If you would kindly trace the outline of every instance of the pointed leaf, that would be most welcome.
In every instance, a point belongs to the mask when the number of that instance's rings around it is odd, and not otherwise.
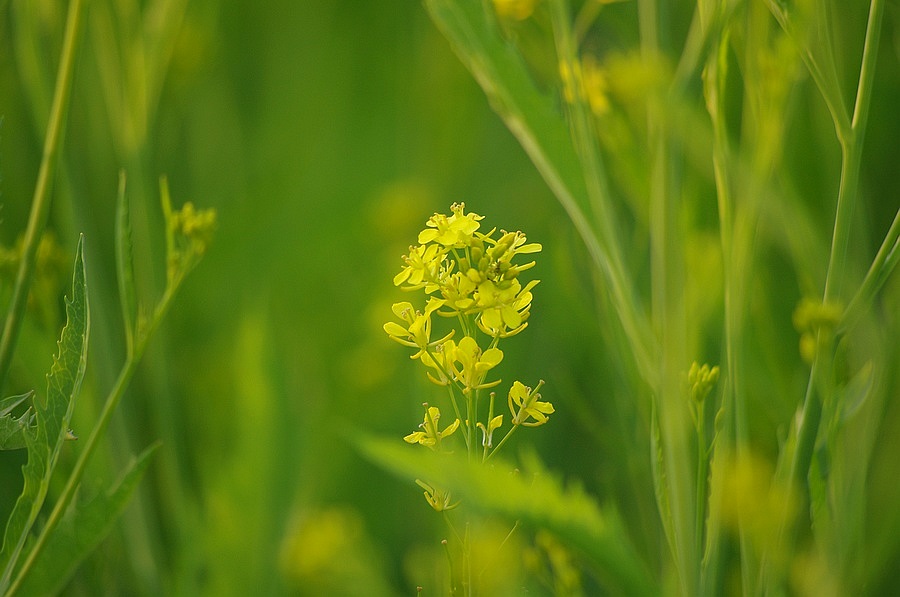
[[[23,468],[24,486],[7,523],[0,559],[4,574],[0,580],[0,594],[7,589],[27,538],[46,497],[50,479],[62,445],[66,438],[74,406],[74,398],[78,394],[86,365],[89,319],[88,301],[83,256],[83,236],[77,246],[71,298],[66,300],[67,323],[63,328],[51,369],[47,377],[47,392],[45,397],[36,396],[34,403],[35,426],[25,428],[24,437],[29,459]]]
[[[21,595],[46,595],[59,594],[68,580],[80,564],[97,546],[112,528],[114,523],[125,508],[143,476],[159,444],[153,444],[131,462],[121,478],[108,492],[100,494],[86,503],[77,505],[61,522],[50,538],[22,585]]]

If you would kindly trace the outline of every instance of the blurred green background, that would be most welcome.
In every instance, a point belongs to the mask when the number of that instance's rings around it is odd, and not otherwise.
[[[462,200],[490,226],[522,230],[545,248],[533,273],[539,279],[528,331],[508,343],[501,374],[524,370],[548,382],[544,393],[558,408],[552,422],[529,437],[549,467],[581,482],[603,502],[617,502],[643,556],[658,563],[660,531],[648,474],[647,433],[637,406],[622,408],[619,357],[606,353],[610,331],[599,324],[593,274],[572,225],[524,154],[416,0],[383,2],[123,1],[90,1],[49,227],[60,246],[56,292],[67,289],[77,233],[85,232],[92,324],[88,378],[75,415],[75,433],[86,435],[124,357],[113,257],[113,219],[118,171],[124,168],[133,209],[143,302],[150,305],[165,282],[157,178],[167,174],[174,202],[217,208],[219,225],[213,246],[185,286],[140,369],[82,491],[109,483],[132,455],[159,438],[163,446],[122,522],[67,587],[70,594],[279,594],[305,585],[309,594],[414,594],[417,552],[445,532],[413,484],[397,479],[360,457],[347,440],[362,432],[401,437],[413,430],[433,389],[380,329],[400,295],[390,281],[429,214]],[[0,1],[0,218],[0,241],[11,247],[25,226],[42,143],[66,8],[56,1]],[[17,392],[41,385],[63,317],[57,293],[47,310],[33,310],[8,389]],[[872,109],[886,124],[867,137],[867,153],[896,157],[897,119],[884,119],[889,103]],[[2,453],[0,511],[7,512],[17,494],[24,454]],[[897,454],[900,420],[895,399],[881,429],[885,452]],[[887,201],[872,209],[874,248],[896,206]],[[802,291],[789,285],[781,290],[785,324]],[[898,496],[887,470],[875,476],[886,504]],[[801,370],[792,333],[777,345]],[[759,414],[763,427],[791,416],[789,410]],[[885,162],[875,162],[864,175],[886,174]],[[896,554],[896,540],[888,539],[885,554]],[[63,453],[63,468],[73,459],[74,448]],[[810,123],[812,137],[828,126]],[[330,579],[347,586],[315,586]],[[885,52],[898,51],[887,35]],[[896,512],[885,528],[898,528]]]

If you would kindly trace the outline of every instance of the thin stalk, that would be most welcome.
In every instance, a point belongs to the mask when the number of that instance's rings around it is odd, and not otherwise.
[[[871,91],[874,79],[874,69],[884,8],[882,0],[871,0],[856,100],[850,133],[842,144],[842,168],[829,262],[826,275],[823,303],[832,303],[839,299],[840,287],[844,273],[852,212],[857,196],[863,141],[871,99]],[[803,407],[803,412],[798,431],[798,445],[791,464],[792,478],[800,480],[804,485],[810,462],[805,458],[813,449],[821,416],[821,403],[814,390],[814,381],[819,361],[823,356],[819,350],[811,368],[810,379]]]
[[[844,313],[843,320],[838,329],[838,334],[844,333],[853,326],[855,322],[887,279],[900,258],[900,211],[899,209],[872,263],[860,288],[854,296]]]
[[[111,391],[108,395],[96,425],[85,443],[84,448],[75,464],[55,505],[22,566],[4,597],[12,596],[19,588],[69,506],[89,461],[92,456],[133,376],[150,339],[170,308],[177,287],[169,286],[160,301],[149,324],[135,346],[134,354],[128,356]]]
[[[853,206],[856,202],[862,153],[862,145],[869,112],[877,51],[884,8],[882,0],[871,0],[856,99],[851,126],[846,136],[840,137],[842,152],[841,176],[833,232],[832,242],[823,295],[823,304],[838,302],[844,275]],[[832,350],[817,350],[810,369],[809,379],[797,431],[797,443],[789,464],[789,477],[792,482],[805,489],[804,493],[808,496],[808,477],[823,412],[823,398],[816,389],[823,370],[830,370]],[[784,514],[779,526],[779,535],[785,533],[787,543],[793,542],[793,535],[787,528]]]
[[[24,239],[22,254],[5,324],[0,342],[0,390],[4,386],[17,341],[32,280],[37,249],[48,219],[51,201],[50,192],[58,160],[60,143],[66,118],[74,71],[74,65],[83,14],[83,0],[72,0],[69,7],[61,57],[39,171]]]

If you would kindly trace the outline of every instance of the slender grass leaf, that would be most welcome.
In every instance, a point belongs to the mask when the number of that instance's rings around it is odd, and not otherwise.
[[[129,203],[125,195],[126,179],[124,171],[120,172],[116,211],[115,248],[116,254],[117,276],[122,313],[128,351],[133,351],[134,338],[137,315],[137,303],[134,273],[133,250]]]
[[[613,513],[602,511],[595,501],[578,486],[564,487],[560,480],[545,470],[534,457],[529,464],[530,475],[519,474],[498,460],[489,466],[473,465],[460,456],[413,449],[392,439],[363,439],[359,445],[369,458],[400,476],[411,479],[420,478],[451,489],[454,499],[461,499],[464,504],[539,528],[547,529],[580,550],[595,567],[602,578],[614,589],[628,595],[657,595],[659,590],[645,566],[631,546],[623,526]]]
[[[0,592],[5,591],[8,587],[25,543],[46,498],[50,479],[62,445],[66,439],[76,397],[79,392],[86,364],[89,323],[88,299],[83,258],[83,236],[77,246],[71,298],[66,299],[67,322],[62,331],[55,357],[47,378],[47,392],[45,397],[37,396],[34,400],[35,426],[25,428],[24,437],[28,453],[28,462],[23,466],[24,486],[7,523],[0,559],[4,573],[0,581]]]
[[[651,460],[651,469],[656,500],[663,528],[672,555],[676,554],[675,536],[668,490],[669,486],[666,473],[666,462],[657,412],[654,404],[651,414],[651,432],[650,436]]]
[[[82,562],[97,546],[112,528],[114,523],[126,506],[142,478],[159,444],[153,444],[131,462],[118,482],[106,492],[100,494],[83,504],[79,504],[70,510],[52,535],[27,576],[21,588],[21,593],[25,595],[48,595],[59,594],[68,580]]]

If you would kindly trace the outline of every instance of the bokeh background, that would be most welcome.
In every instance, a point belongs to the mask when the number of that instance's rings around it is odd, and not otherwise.
[[[593,272],[568,218],[417,0],[382,2],[156,0],[93,1],[88,8],[50,225],[57,247],[55,299],[33,310],[10,381],[16,391],[42,384],[62,319],[59,292],[67,288],[77,233],[85,233],[92,328],[88,378],[75,415],[75,433],[87,434],[125,356],[114,274],[113,222],[118,173],[124,168],[133,211],[142,299],[150,305],[164,284],[162,220],[158,205],[157,178],[167,175],[174,202],[216,208],[219,225],[212,248],[184,287],[148,354],[86,479],[86,491],[110,483],[132,455],[158,439],[163,444],[135,499],[116,528],[67,586],[68,594],[279,594],[305,587],[307,594],[413,594],[427,552],[445,532],[415,487],[360,457],[351,440],[362,433],[401,437],[413,430],[433,389],[382,331],[392,303],[405,298],[390,284],[401,258],[429,215],[459,201],[486,217],[486,226],[522,230],[545,247],[533,272],[539,279],[528,330],[508,343],[501,374],[526,371],[545,380],[558,414],[528,439],[549,467],[581,483],[602,501],[629,505],[623,514],[643,555],[658,562],[659,527],[649,480],[646,433],[635,410],[623,409],[608,330],[599,321]],[[63,4],[46,0],[0,1],[0,240],[12,247],[25,224],[39,161],[65,13]],[[0,462],[0,511],[6,512],[18,492],[23,454],[3,453]],[[896,159],[897,119],[885,119],[866,141],[870,155]],[[900,423],[896,402],[887,412],[878,440],[887,454],[897,454]],[[898,497],[889,470],[873,474],[885,504]],[[777,348],[795,359],[796,336],[787,335]],[[896,209],[896,200],[868,214],[877,223]],[[785,319],[801,290],[785,288]],[[885,559],[896,553],[896,538],[885,540]],[[762,426],[789,413],[761,414]],[[893,37],[885,36],[886,53],[897,52]],[[884,528],[898,529],[896,512]]]

